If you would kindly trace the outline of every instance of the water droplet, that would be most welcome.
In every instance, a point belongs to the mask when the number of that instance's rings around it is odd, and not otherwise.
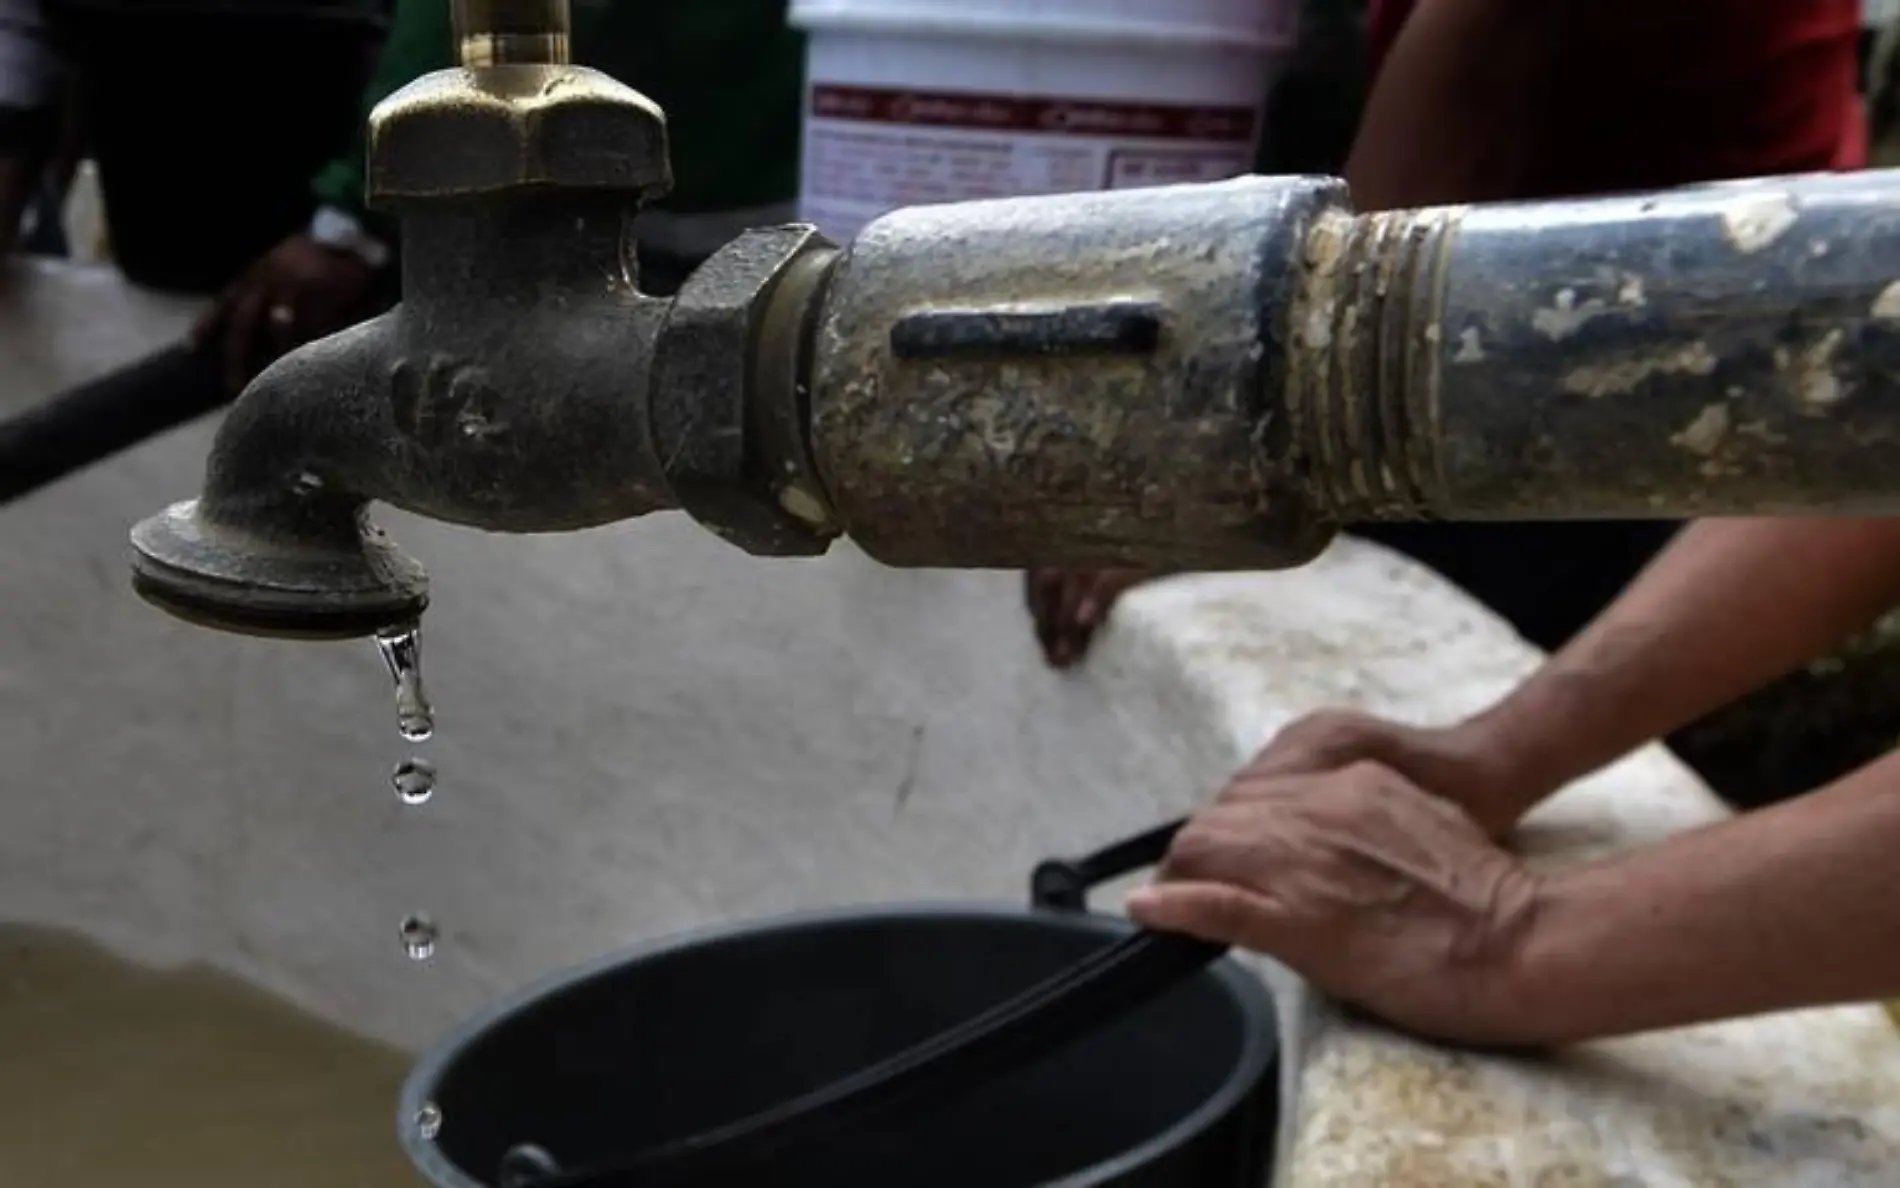
[[[431,1101],[422,1105],[416,1112],[414,1123],[419,1136],[426,1141],[433,1141],[441,1132],[443,1121],[441,1109]]]
[[[434,794],[437,772],[433,764],[424,759],[412,757],[401,762],[395,769],[392,776],[392,784],[399,799],[406,805],[414,806],[426,803]]]
[[[408,741],[424,741],[432,736],[434,729],[433,714],[422,678],[419,626],[412,623],[379,631],[375,637],[378,649],[394,681],[399,733]]]
[[[322,491],[325,485],[321,477],[314,473],[306,471],[298,474],[293,481],[293,492],[299,496],[307,497],[312,496]]]
[[[404,918],[400,928],[400,938],[407,956],[414,961],[426,961],[434,955],[439,935],[438,925],[427,915],[417,913]]]

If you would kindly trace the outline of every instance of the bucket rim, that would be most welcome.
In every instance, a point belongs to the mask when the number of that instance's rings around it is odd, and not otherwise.
[[[1199,23],[1164,24],[1121,18],[1083,17],[1050,17],[1018,13],[954,12],[927,9],[907,12],[880,11],[870,6],[826,0],[792,0],[787,16],[788,24],[809,33],[840,32],[902,34],[971,39],[1002,39],[1061,42],[1077,45],[1100,44],[1131,45],[1147,48],[1202,49],[1256,53],[1288,52],[1298,45],[1297,26],[1272,31]]]
[[[1039,909],[1008,901],[925,900],[912,902],[806,909],[765,917],[691,928],[630,946],[562,969],[494,1002],[437,1039],[416,1059],[399,1092],[396,1123],[399,1145],[414,1166],[440,1188],[494,1188],[470,1177],[444,1155],[434,1139],[423,1139],[414,1120],[429,1100],[426,1090],[440,1080],[453,1054],[509,1016],[600,974],[662,956],[675,956],[767,932],[899,918],[1036,921],[1113,936],[1134,929],[1127,919],[1102,913]],[[1233,1062],[1212,1094],[1175,1123],[1132,1148],[1040,1188],[1077,1188],[1126,1173],[1221,1122],[1236,1110],[1248,1108],[1264,1084],[1279,1094],[1275,1072],[1282,1045],[1275,1000],[1265,981],[1229,953],[1207,966],[1200,976],[1212,976],[1233,998],[1245,1022]]]

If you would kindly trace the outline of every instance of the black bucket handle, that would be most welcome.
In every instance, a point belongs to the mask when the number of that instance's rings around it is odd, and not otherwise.
[[[1115,941],[976,1017],[847,1077],[760,1113],[593,1168],[565,1171],[545,1150],[524,1143],[511,1148],[502,1163],[500,1188],[651,1188],[734,1183],[781,1150],[833,1138],[853,1127],[890,1122],[893,1117],[929,1109],[1044,1057],[1140,1008],[1226,955],[1227,946],[1190,937],[1142,930]],[[1093,886],[1158,862],[1185,821],[1177,820],[1117,843],[1078,860],[1045,860],[1032,873],[1032,907],[1061,911],[1085,910],[1087,893]]]
[[[1039,863],[1031,874],[1030,897],[1032,906],[1041,909],[1063,911],[1086,911],[1088,893],[1101,884],[1159,863],[1186,822],[1187,818],[1180,818],[1125,839],[1080,858],[1071,859],[1051,858]]]

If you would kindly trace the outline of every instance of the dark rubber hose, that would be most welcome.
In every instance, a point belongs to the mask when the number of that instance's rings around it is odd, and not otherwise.
[[[216,360],[179,343],[94,379],[0,421],[0,502],[10,502],[86,467],[219,408],[231,400]]]

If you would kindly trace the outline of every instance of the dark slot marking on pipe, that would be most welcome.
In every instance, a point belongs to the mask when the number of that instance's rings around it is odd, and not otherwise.
[[[932,310],[908,314],[891,326],[890,339],[893,352],[901,359],[947,358],[1006,355],[1050,356],[1103,355],[1148,355],[1158,348],[1162,325],[1162,306],[1141,300],[1031,308]]]

